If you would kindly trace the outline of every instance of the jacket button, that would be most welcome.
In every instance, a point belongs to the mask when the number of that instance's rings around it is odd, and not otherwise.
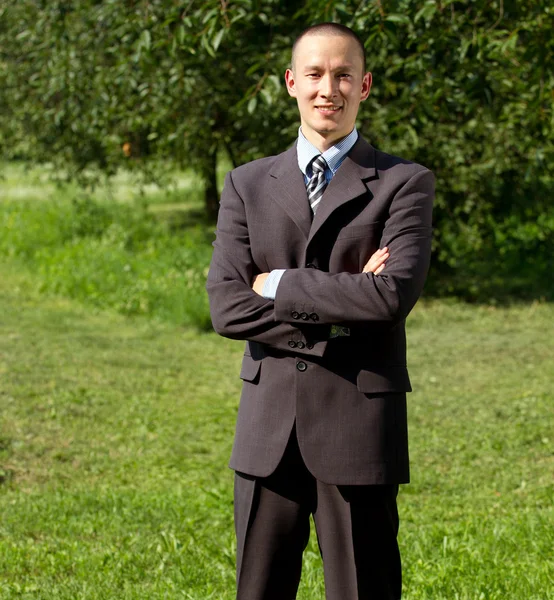
[[[311,313],[309,316],[310,319],[314,321],[318,321],[319,320],[319,316],[315,313]]]
[[[297,370],[302,372],[306,370],[307,369],[307,365],[305,362],[301,361],[300,361],[296,363],[296,366]]]
[[[293,319],[297,319],[301,316],[300,315],[297,311],[293,311],[292,310],[291,315]]]
[[[298,345],[297,344],[295,341],[291,340],[288,343],[289,347],[294,348]]]
[[[312,349],[314,348],[314,344],[312,343],[307,343],[306,346],[306,348],[311,350]]]
[[[298,341],[296,344],[296,348],[297,346],[300,350],[301,349],[305,348],[305,343],[301,341]]]
[[[308,320],[309,318],[309,317],[308,313],[304,312],[303,311],[300,315],[300,318],[303,320]]]

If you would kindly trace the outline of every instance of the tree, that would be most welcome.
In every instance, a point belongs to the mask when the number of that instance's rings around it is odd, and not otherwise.
[[[53,160],[84,175],[92,167],[109,174],[124,164],[153,177],[163,168],[192,166],[206,181],[206,213],[214,219],[219,204],[215,176],[218,154],[225,151],[234,165],[283,150],[296,136],[297,114],[281,83],[294,37],[309,24],[330,20],[350,25],[359,32],[367,48],[369,65],[374,75],[374,87],[360,114],[360,129],[378,148],[424,163],[437,173],[435,265],[457,292],[485,286],[487,269],[479,259],[496,260],[505,273],[530,269],[546,278],[552,267],[554,220],[552,213],[552,169],[553,9],[546,0],[478,0],[373,0],[369,2],[308,0],[299,5],[291,0],[209,0],[182,4],[172,0],[71,0],[65,1],[5,0],[0,13],[0,109],[0,146],[5,156],[23,155],[35,160]]]
[[[281,58],[281,48],[291,40],[276,40],[266,14],[249,10],[249,2],[227,9],[225,2],[203,2],[197,9],[192,2],[184,7],[169,0],[113,2],[77,1],[47,3],[30,0],[11,0],[3,6],[0,39],[3,47],[1,81],[6,92],[2,103],[4,117],[0,122],[2,151],[8,157],[22,153],[35,160],[50,160],[83,176],[91,167],[112,175],[122,164],[153,176],[163,167],[190,166],[197,170],[206,183],[206,211],[213,219],[217,213],[218,199],[215,174],[218,151],[225,149],[235,165],[281,140],[283,105],[268,115],[254,109],[259,97],[270,105],[280,88],[280,79],[265,68],[267,63]],[[265,9],[275,9],[282,4],[267,1]],[[288,15],[282,11],[280,18],[284,21]]]

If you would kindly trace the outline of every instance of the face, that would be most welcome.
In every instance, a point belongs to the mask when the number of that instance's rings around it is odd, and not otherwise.
[[[296,48],[292,69],[287,70],[285,77],[288,93],[297,100],[301,120],[302,132],[309,141],[320,150],[324,151],[336,142],[350,133],[354,127],[360,103],[368,97],[371,86],[371,73],[363,73],[363,61],[355,41],[346,36],[308,35],[301,39]]]

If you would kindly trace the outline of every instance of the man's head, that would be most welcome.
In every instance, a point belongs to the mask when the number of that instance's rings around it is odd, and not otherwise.
[[[357,35],[347,27],[332,23],[325,23],[308,28],[299,36],[293,46],[291,68],[286,71],[285,77],[288,93],[297,100],[303,133],[310,142],[323,151],[351,132],[354,126],[360,102],[368,97],[371,86],[371,73],[365,73],[365,57],[363,45]]]

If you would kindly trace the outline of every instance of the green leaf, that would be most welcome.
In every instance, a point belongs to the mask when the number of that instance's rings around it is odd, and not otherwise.
[[[406,24],[410,24],[411,22],[410,17],[406,15],[400,14],[390,14],[386,16],[385,21],[393,22],[397,23]]]
[[[435,13],[437,8],[435,0],[427,0],[424,5],[416,14],[414,18],[414,23],[417,23],[420,19],[424,19],[430,21],[433,17]]]
[[[255,111],[257,106],[258,100],[257,96],[253,96],[248,102],[247,107],[247,112],[252,115]]]
[[[151,46],[151,34],[149,30],[144,30],[141,35],[140,38],[140,43],[141,47],[146,49],[149,50]]]
[[[215,58],[215,53],[212,47],[208,41],[206,37],[202,37],[202,45],[203,47],[209,55],[213,58]]]
[[[212,46],[216,52],[222,40],[223,36],[225,33],[225,29],[220,29],[214,37],[212,42]]]
[[[260,91],[260,95],[266,104],[269,106],[273,104],[273,97],[271,93],[266,89],[265,88]]]

